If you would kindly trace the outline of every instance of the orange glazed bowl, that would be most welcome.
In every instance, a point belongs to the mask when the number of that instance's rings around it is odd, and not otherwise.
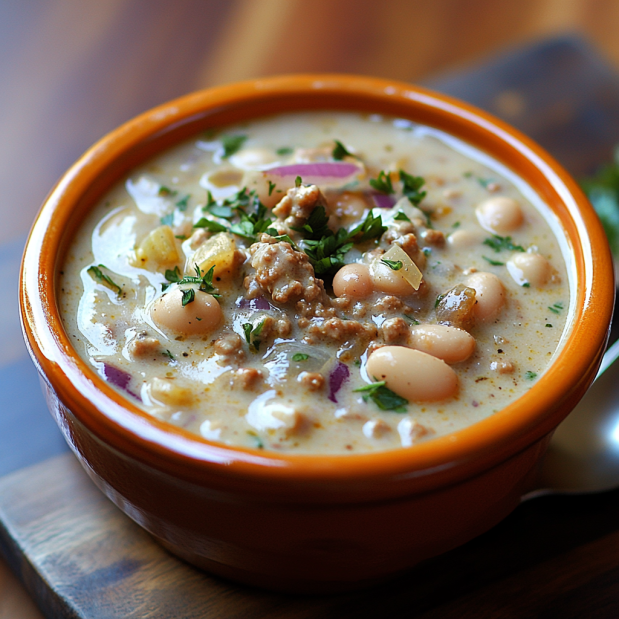
[[[213,573],[258,586],[289,591],[328,591],[359,587],[398,572],[467,541],[493,526],[512,511],[534,482],[538,466],[554,429],[576,405],[595,377],[605,347],[614,299],[613,268],[606,238],[597,217],[575,182],[545,151],[508,125],[464,103],[408,84],[362,77],[331,75],[300,75],[247,81],[191,94],[149,111],[110,133],[86,152],[62,178],[46,200],[31,232],[23,260],[20,288],[21,316],[27,345],[39,371],[49,407],[74,453],[97,486],[123,511],[175,554]],[[469,427],[408,448],[357,455],[293,455],[217,444],[151,417],[108,384],[76,353],[64,328],[57,298],[59,269],[71,239],[89,211],[108,189],[138,164],[204,130],[282,112],[319,109],[360,111],[404,118],[445,131],[487,153],[524,179],[557,216],[571,250],[572,307],[563,346],[551,365],[529,391],[501,411]]]

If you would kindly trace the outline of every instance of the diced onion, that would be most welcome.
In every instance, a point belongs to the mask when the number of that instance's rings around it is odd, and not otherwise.
[[[387,260],[402,263],[402,268],[394,272],[403,278],[416,290],[418,290],[422,280],[423,276],[421,272],[417,266],[407,253],[398,245],[394,243],[388,251],[379,258],[382,260]]]

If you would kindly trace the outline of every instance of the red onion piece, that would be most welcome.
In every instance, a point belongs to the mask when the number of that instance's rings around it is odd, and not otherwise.
[[[396,201],[394,196],[381,193],[373,193],[372,198],[377,208],[382,208],[387,209],[391,208],[395,205]]]
[[[132,378],[130,374],[120,369],[106,363],[103,363],[103,377],[110,383],[122,389],[135,398],[141,401],[140,397],[128,388],[130,382]]]
[[[343,384],[350,376],[350,371],[348,366],[342,362],[338,361],[336,365],[329,375],[329,400],[337,404],[336,394],[341,388]]]
[[[271,178],[275,181],[287,179],[294,181],[298,175],[302,178],[304,184],[321,184],[338,183],[342,184],[342,181],[352,180],[352,177],[360,172],[361,168],[356,164],[344,162],[319,162],[313,163],[295,164],[271,168],[263,172],[265,176]]]
[[[248,308],[254,310],[270,310],[272,307],[268,301],[262,295],[253,299],[248,299],[244,297],[240,297],[236,302],[237,307],[244,309]]]

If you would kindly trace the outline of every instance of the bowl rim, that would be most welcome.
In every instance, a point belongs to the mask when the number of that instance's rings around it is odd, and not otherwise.
[[[574,180],[547,152],[508,124],[468,104],[417,86],[385,79],[329,74],[325,75],[293,75],[251,80],[192,93],[154,108],[125,123],[99,140],[67,171],[47,197],[30,232],[20,272],[20,312],[25,339],[37,368],[71,414],[99,439],[150,466],[202,484],[211,475],[278,484],[294,483],[323,484],[370,480],[426,487],[453,482],[512,456],[550,433],[578,401],[594,378],[604,350],[614,302],[613,266],[606,238],[595,212]],[[489,153],[528,182],[559,217],[573,250],[578,281],[572,330],[553,363],[527,393],[496,414],[463,429],[408,448],[360,454],[322,455],[283,454],[215,443],[151,417],[106,383],[72,348],[55,299],[58,255],[62,250],[71,211],[111,185],[110,178],[131,167],[131,158],[141,160],[196,133],[194,127],[226,124],[270,114],[306,109],[346,109],[395,115],[438,127]]]

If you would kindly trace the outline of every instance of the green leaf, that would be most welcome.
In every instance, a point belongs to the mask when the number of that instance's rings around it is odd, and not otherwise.
[[[163,356],[167,357],[171,360],[175,360],[175,358],[173,354],[167,349],[161,353]]]
[[[526,373],[525,371],[525,378],[528,380],[532,380],[536,378],[537,377],[537,373],[531,371],[527,371]]]
[[[328,225],[329,218],[324,207],[321,205],[317,205],[312,211],[305,224],[301,227],[297,227],[291,226],[292,229],[302,234],[305,239],[318,240],[325,236],[329,236],[333,234]]]
[[[101,271],[102,268],[107,269],[102,263],[97,266],[93,265],[87,269],[87,272],[95,279],[107,287],[115,291],[119,297],[122,291],[121,287],[117,284],[107,275]]]
[[[410,218],[402,211],[399,211],[394,218],[394,220],[411,222]]]
[[[369,182],[370,186],[376,190],[382,193],[389,194],[395,193],[389,174],[383,171],[380,171],[377,179],[370,179]]]
[[[186,195],[175,203],[175,206],[182,212],[186,211],[186,210],[188,206],[188,202],[191,196],[191,194],[186,194]]]
[[[184,307],[195,300],[195,291],[192,287],[188,289],[182,290],[182,306]]]
[[[276,184],[269,180],[268,182],[269,188],[268,192],[268,196],[272,196],[271,195],[276,186]]]
[[[340,141],[334,139],[335,146],[332,151],[332,156],[334,160],[343,160],[347,156],[353,156],[344,146]]]
[[[202,217],[199,221],[194,224],[194,228],[204,228],[212,232],[225,232],[229,229],[224,225],[210,219]]]
[[[224,151],[222,158],[226,159],[228,158],[240,150],[245,142],[249,137],[245,135],[224,135],[220,138]]]
[[[281,147],[276,150],[276,154],[282,156],[291,154],[294,152],[293,148],[289,147]]]
[[[497,235],[493,235],[492,237],[486,238],[482,243],[492,248],[496,253],[506,250],[513,251],[525,252],[524,247],[514,244],[510,236],[504,237]]]
[[[381,410],[390,411],[401,413],[407,413],[408,400],[396,394],[385,386],[385,381],[374,382],[352,391],[354,392],[362,392],[364,401],[371,399]]]
[[[505,264],[504,262],[493,260],[487,257],[482,255],[482,258],[490,264],[494,266],[504,266]]]
[[[380,261],[391,269],[395,271],[396,271],[400,270],[403,266],[403,265],[402,261],[394,261],[386,259],[381,259]]]
[[[303,181],[302,180],[301,176],[297,176],[295,179],[295,187],[299,187],[301,186]]]
[[[161,185],[158,191],[158,195],[163,197],[174,196],[178,193],[176,190],[173,190],[166,186]]]
[[[160,219],[161,225],[173,226],[174,220],[174,214],[173,212],[164,216]]]
[[[421,201],[428,193],[424,191],[420,191],[425,182],[425,180],[421,177],[417,177],[409,174],[402,170],[399,170],[400,179],[403,184],[403,193],[414,206],[418,206]]]
[[[299,362],[307,360],[310,356],[310,355],[303,353],[296,353],[292,356],[292,360],[296,362]]]
[[[253,323],[246,323],[242,324],[243,331],[247,342],[251,351],[258,353],[261,342],[259,336],[264,326],[266,319],[263,319],[258,325],[254,327]]]

